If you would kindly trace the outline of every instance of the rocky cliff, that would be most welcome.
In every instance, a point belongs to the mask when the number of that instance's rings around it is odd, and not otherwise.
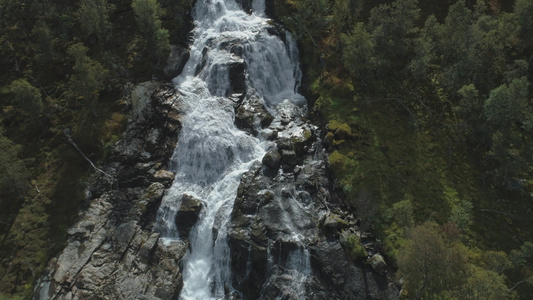
[[[271,150],[242,177],[231,218],[229,244],[235,289],[240,291],[239,299],[302,299],[298,292],[306,293],[305,299],[397,299],[398,289],[387,280],[387,273],[380,274],[360,260],[354,260],[348,255],[349,249],[341,244],[342,236],[348,232],[361,236],[356,219],[344,211],[333,195],[327,160],[322,154],[318,128],[286,112],[284,121],[272,124],[260,120],[272,120],[268,112],[252,100],[237,103],[235,108],[240,126],[252,134],[252,118],[246,118],[249,114],[258,116],[259,123],[268,126],[269,139],[276,140]],[[130,122],[122,140],[116,144],[103,170],[109,175],[98,178],[88,188],[87,205],[80,213],[78,222],[68,230],[68,243],[62,253],[50,261],[46,274],[41,279],[34,299],[176,299],[182,285],[180,262],[188,248],[188,239],[163,242],[153,226],[158,208],[165,191],[172,182],[174,174],[166,169],[176,143],[180,127],[179,97],[170,85],[155,83],[145,83],[132,89],[132,114],[136,120]],[[298,291],[294,286],[300,275],[288,271],[295,254],[305,251],[310,264]],[[191,229],[201,206],[176,216],[176,222],[184,233]],[[371,242],[367,249],[369,255],[378,249]]]
[[[181,281],[179,263],[188,248],[186,242],[178,242],[164,245],[159,239],[159,234],[152,229],[158,207],[165,191],[172,181],[174,174],[166,170],[169,160],[175,147],[180,127],[179,99],[172,87],[165,84],[149,82],[131,88],[130,102],[131,120],[123,137],[115,146],[102,170],[109,175],[98,178],[87,187],[88,198],[86,207],[81,210],[78,221],[69,229],[67,245],[60,255],[50,261],[46,273],[40,280],[34,299],[170,299],[176,296],[180,289]]]

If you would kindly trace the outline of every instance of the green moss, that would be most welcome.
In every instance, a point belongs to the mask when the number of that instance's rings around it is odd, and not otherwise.
[[[329,155],[329,160],[331,168],[334,173],[337,177],[341,178],[346,175],[346,162],[347,158],[338,151],[336,149],[334,152]]]
[[[304,133],[304,139],[306,140],[308,140],[313,137],[311,136],[313,135],[311,131],[309,130],[305,130]]]
[[[361,261],[362,259],[366,259],[368,255],[365,249],[361,243],[358,237],[354,234],[350,234],[342,233],[344,237],[342,241],[346,251],[348,255],[354,262],[357,261]]]

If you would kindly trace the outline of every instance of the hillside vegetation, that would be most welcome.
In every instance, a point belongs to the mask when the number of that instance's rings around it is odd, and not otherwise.
[[[372,228],[382,241],[389,260],[398,268],[397,279],[403,281],[403,295],[409,298],[478,299],[526,298],[533,293],[533,211],[533,106],[531,89],[533,48],[533,2],[525,0],[509,1],[433,1],[399,0],[395,1],[317,0],[287,1],[277,0],[276,15],[294,34],[299,42],[306,81],[305,91],[314,100],[314,113],[328,122],[324,139],[328,146],[330,166],[337,179],[336,185],[346,204],[357,213],[364,227]]]
[[[170,50],[169,44],[187,43],[186,36],[191,27],[189,13],[193,1],[139,0],[87,0],[69,1],[47,0],[38,1],[0,0],[0,131],[0,297],[13,297],[30,298],[35,284],[49,258],[56,254],[66,244],[66,230],[76,218],[79,207],[85,198],[84,189],[89,176],[96,176],[91,167],[67,141],[63,132],[68,133],[83,152],[93,161],[98,162],[121,134],[127,122],[126,112],[130,105],[122,99],[128,88],[126,84],[159,78],[164,79],[163,69]]]

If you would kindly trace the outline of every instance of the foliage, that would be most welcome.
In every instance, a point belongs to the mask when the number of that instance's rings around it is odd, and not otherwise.
[[[36,49],[38,53],[35,58],[36,62],[44,65],[52,63],[56,58],[56,54],[54,50],[54,42],[53,33],[51,29],[45,20],[38,20],[32,30],[32,37],[36,43]]]
[[[161,21],[160,19],[162,12],[161,8],[157,0],[133,0],[132,5],[135,15],[138,29],[143,38],[142,47],[144,51],[152,52],[158,58],[162,58],[168,51],[170,47],[169,40],[169,31],[161,27]]]
[[[410,199],[407,199],[394,203],[392,207],[390,212],[393,224],[394,223],[401,228],[411,228],[414,224],[414,214],[413,205]]]
[[[371,10],[368,24],[373,42],[376,55],[376,61],[375,70],[378,78],[390,78],[391,70],[402,70],[405,64],[408,60],[412,51],[413,45],[411,36],[415,34],[417,30],[415,23],[419,17],[418,0],[399,0],[387,5],[388,4],[381,5]]]
[[[341,193],[356,213],[357,194],[364,193],[376,203],[373,225],[391,258],[397,258],[413,245],[413,237],[404,230],[429,219],[441,225],[434,228],[443,244],[443,253],[451,249],[464,252],[462,263],[463,282],[447,286],[438,284],[423,290],[410,286],[409,297],[470,299],[477,298],[499,298],[512,296],[509,290],[518,291],[519,298],[532,293],[525,284],[532,269],[525,260],[510,268],[506,253],[519,246],[518,242],[530,240],[533,223],[526,213],[532,209],[531,200],[533,150],[531,126],[533,116],[532,95],[530,89],[533,41],[530,33],[532,1],[477,1],[452,0],[435,2],[421,1],[380,1],[357,6],[362,1],[331,1],[331,10],[325,9],[322,15],[303,20],[299,27],[294,16],[280,18],[294,31],[300,45],[311,93],[316,100],[314,110],[330,124],[326,136],[330,165]],[[341,138],[330,125],[349,123],[352,139]],[[326,72],[321,68],[317,58],[319,54],[327,64]],[[307,1],[296,1],[296,7],[303,10]],[[349,84],[354,87],[349,91],[343,88]],[[288,8],[295,3],[287,1]],[[318,26],[309,26],[315,20]]]
[[[335,0],[332,11],[332,23],[333,23],[332,27],[338,32],[343,32],[346,28],[350,28],[352,22],[353,16],[352,12],[350,8],[350,1],[346,0]]]
[[[452,290],[460,286],[461,282],[467,271],[466,267],[467,255],[462,247],[456,244],[447,244],[439,232],[438,226],[434,223],[426,223],[412,229],[410,233],[410,238],[405,247],[404,251],[400,252],[398,259],[399,272],[405,280],[404,285],[408,292],[417,298],[425,296],[431,298],[437,295],[441,295],[445,290]]]
[[[80,18],[81,28],[86,35],[96,35],[100,43],[105,44],[109,39],[111,35],[112,25],[109,19],[109,15],[114,9],[113,5],[109,4],[107,0],[82,0],[80,6],[78,13]]]
[[[361,244],[360,240],[355,234],[351,234],[346,232],[344,232],[340,235],[345,236],[345,240],[343,240],[343,244],[345,247],[349,257],[354,261],[358,261],[368,256],[365,249]]]
[[[69,90],[72,95],[76,97],[75,100],[85,101],[89,103],[93,103],[98,99],[100,91],[104,88],[104,84],[108,71],[98,62],[87,56],[88,48],[81,43],[77,43],[69,47],[68,54],[71,56],[75,63],[72,69],[73,73],[70,78],[69,83]]]
[[[451,293],[460,299],[508,299],[510,295],[509,289],[505,284],[505,278],[504,276],[493,271],[488,270],[475,266],[471,266],[468,275],[467,279],[463,287],[459,290]]]
[[[451,209],[451,213],[449,221],[453,223],[461,230],[467,230],[472,222],[471,217],[471,211],[473,207],[472,203],[468,201],[462,201],[454,205],[453,205]]]
[[[24,79],[19,79],[12,82],[10,86],[10,90],[14,95],[14,102],[18,105],[24,110],[33,114],[38,114],[42,111],[43,107],[41,93],[39,90]]]
[[[454,108],[458,116],[464,124],[472,125],[475,124],[475,125],[479,124],[479,120],[481,117],[482,104],[480,103],[481,99],[480,100],[479,92],[476,88],[474,84],[468,84],[470,85],[465,85],[457,91],[459,98],[459,103]]]
[[[487,120],[488,125],[492,127],[495,130],[507,130],[516,123],[521,124],[524,129],[530,129],[526,114],[528,106],[528,82],[526,77],[521,77],[523,78],[513,80],[509,85],[504,84],[491,91],[490,96],[485,102],[484,107],[484,114]]]
[[[2,127],[0,130],[0,196],[0,203],[2,207],[2,211],[5,212],[9,211],[8,207],[16,202],[15,199],[23,197],[27,183],[28,172],[24,164],[19,157],[21,146],[15,144],[4,135]],[[13,203],[9,203],[10,198]]]
[[[492,90],[489,97],[485,102],[483,110],[487,123],[492,133],[492,145],[489,154],[493,156],[497,162],[495,168],[496,174],[500,179],[504,185],[508,183],[509,178],[520,173],[533,164],[533,160],[531,156],[533,148],[533,141],[528,139],[533,132],[533,115],[528,103],[528,82],[526,77],[513,80],[509,85],[504,84]]]
[[[533,18],[531,17],[533,14],[533,2],[526,0],[516,0],[514,8],[514,14],[518,22],[520,30],[520,36],[522,41],[524,41],[524,46],[529,47],[533,47],[533,38],[530,33],[533,32]]]
[[[351,73],[354,79],[364,85],[367,83],[373,83],[374,57],[374,43],[371,38],[370,34],[366,31],[363,23],[358,22],[349,35],[343,34],[342,39],[344,46],[346,49],[343,53],[343,63]]]
[[[68,226],[73,222],[83,196],[84,180],[88,175],[87,165],[68,144],[64,143],[63,130],[69,127],[78,145],[95,161],[102,158],[104,145],[115,142],[127,121],[121,97],[125,83],[150,80],[154,72],[162,72],[163,65],[153,63],[155,58],[165,63],[168,52],[168,34],[163,27],[166,23],[158,22],[158,41],[164,40],[162,53],[153,48],[154,34],[147,43],[135,28],[135,13],[127,1],[106,0],[54,1],[49,0],[35,1],[0,0],[0,120],[2,128],[0,138],[0,257],[0,295],[11,298],[31,298],[34,283],[49,258],[63,247]],[[186,34],[189,29],[190,0],[162,1],[169,12],[164,17],[172,23],[169,27],[175,43],[187,43]],[[128,47],[135,43],[142,53],[136,56],[135,64],[150,65],[146,70],[138,71],[131,63]],[[116,7],[121,11],[112,15]]]
[[[483,253],[482,267],[487,270],[492,271],[498,274],[502,274],[506,271],[511,268],[512,264],[507,255],[507,254],[502,251],[494,251],[490,250]]]
[[[420,81],[430,79],[432,71],[438,68],[438,61],[439,57],[437,51],[438,44],[440,40],[442,28],[441,24],[438,21],[435,16],[432,15],[427,18],[423,27],[420,31],[418,37],[415,38],[413,47],[415,55],[407,66],[407,68],[414,78]]]

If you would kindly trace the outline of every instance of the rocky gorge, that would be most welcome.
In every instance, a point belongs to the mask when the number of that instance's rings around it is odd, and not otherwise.
[[[207,254],[214,262],[207,272],[206,287],[212,299],[397,299],[399,292],[380,254],[380,246],[369,233],[359,228],[360,222],[357,217],[345,211],[340,195],[336,194],[323,141],[326,131],[308,121],[305,99],[296,93],[279,96],[287,82],[282,75],[268,74],[264,77],[254,77],[253,73],[265,63],[275,65],[272,59],[266,62],[246,54],[257,50],[238,37],[209,38],[199,49],[198,64],[183,70],[205,79],[208,86],[194,86],[194,93],[189,93],[189,79],[184,77],[177,83],[149,82],[128,88],[131,119],[122,139],[115,144],[102,169],[106,175],[96,178],[87,188],[87,203],[80,213],[78,221],[68,230],[68,244],[61,254],[50,261],[46,273],[40,280],[34,299],[205,299],[198,295],[184,295],[184,275],[191,273],[191,262],[199,242],[215,249]],[[199,115],[215,122],[219,115],[210,116],[211,103],[205,107],[190,95],[202,95],[219,105],[230,118],[229,131],[236,144],[216,144],[214,149],[203,143],[207,139],[226,135],[222,125],[203,135],[197,136],[199,128],[211,125],[197,123],[194,109],[200,107]],[[260,20],[261,27],[252,26],[253,38],[271,43],[273,38],[280,46],[291,48],[290,39],[278,25],[266,25]],[[236,190],[228,194],[228,200],[221,204],[209,202],[221,179],[229,174],[235,179]],[[212,214],[212,226],[208,226],[210,246],[198,237],[208,214]],[[289,89],[298,88],[298,65],[284,73],[291,78]],[[223,165],[212,164],[199,150],[209,149]],[[202,177],[181,173],[184,166],[203,170]],[[209,65],[219,53],[209,55],[210,51],[229,55],[230,60]],[[280,85],[262,87],[269,76],[280,76]],[[188,180],[204,179],[189,191],[182,188]],[[258,159],[244,151],[248,148],[258,149]],[[210,13],[219,17],[224,8],[216,7]],[[219,210],[208,210],[220,204]],[[189,284],[186,291],[195,291]],[[185,153],[186,146],[193,151]],[[192,147],[199,143],[203,148]]]

